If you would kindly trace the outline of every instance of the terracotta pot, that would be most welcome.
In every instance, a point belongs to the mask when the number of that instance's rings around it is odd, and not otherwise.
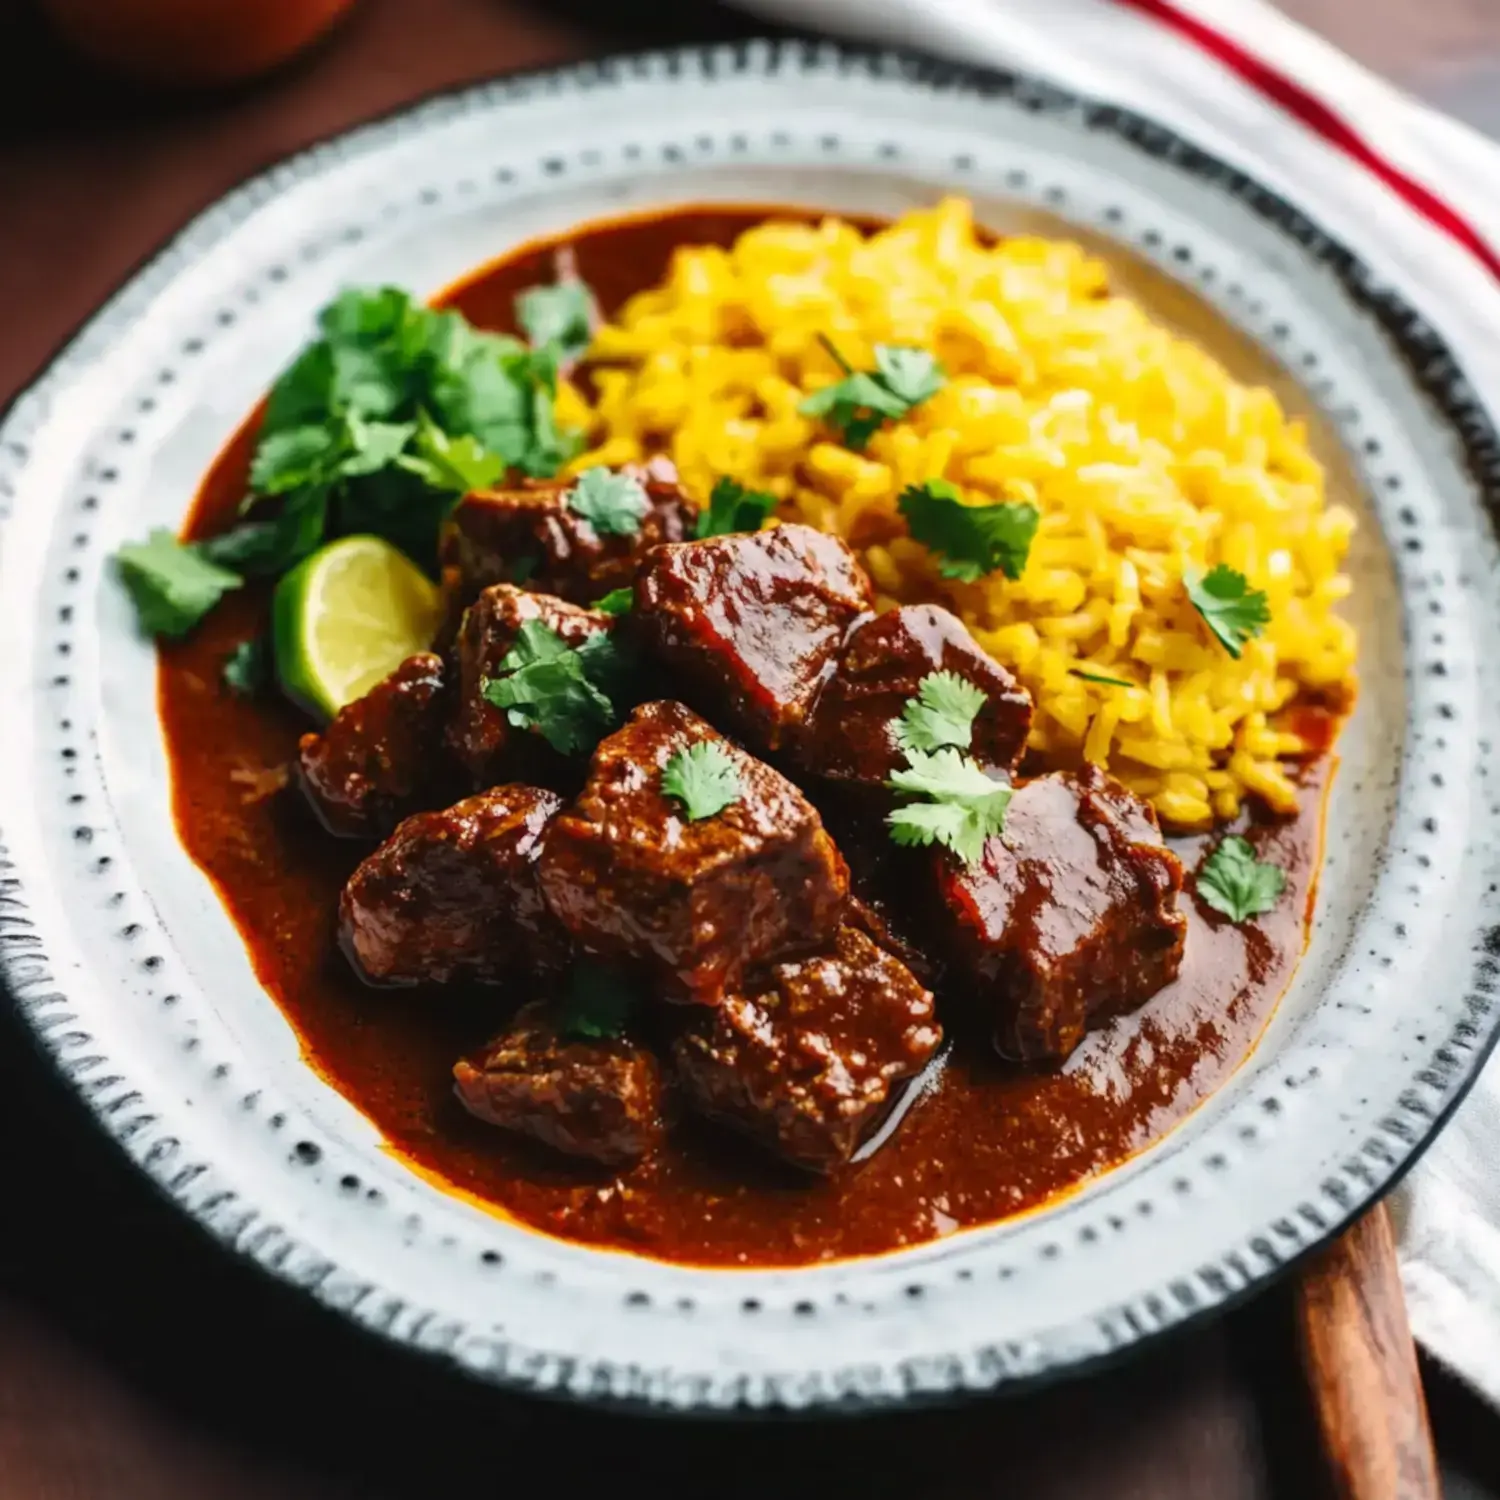
[[[249,79],[286,61],[322,35],[353,4],[355,0],[42,0],[43,7],[62,34],[80,51],[113,70],[145,81],[186,86],[223,84]]]

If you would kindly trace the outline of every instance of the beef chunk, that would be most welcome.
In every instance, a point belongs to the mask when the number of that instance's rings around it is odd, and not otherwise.
[[[942,607],[924,604],[904,606],[858,624],[847,639],[836,670],[822,691],[805,732],[798,739],[795,755],[801,768],[835,782],[881,788],[905,758],[894,737],[894,726],[926,676],[940,671],[955,674],[986,693],[987,702],[974,721],[971,754],[987,769],[1011,773],[1025,749],[1033,709],[1030,697],[1009,672],[985,652],[956,617]]]
[[[756,533],[727,535],[657,548],[644,559],[637,578],[635,619],[645,642],[671,671],[673,683],[694,706],[759,751],[775,750],[792,737],[807,717],[853,625],[872,607],[872,586],[845,543],[804,525],[787,524]]]
[[[778,964],[710,1011],[693,1012],[674,1042],[674,1057],[686,1099],[703,1112],[743,1132],[795,1164],[827,1172],[847,1162],[885,1113],[896,1084],[919,1073],[942,1041],[932,996],[900,962],[858,931],[845,926],[828,952]]]
[[[572,480],[533,482],[514,489],[474,492],[462,498],[445,524],[440,545],[442,576],[450,611],[460,610],[491,585],[507,581],[588,606],[613,589],[631,585],[637,561],[645,550],[659,543],[680,541],[694,534],[697,510],[678,484],[672,466],[655,463],[623,470],[643,482],[650,504],[637,532],[628,535],[602,534],[567,504],[575,484]]]
[[[298,754],[299,781],[310,805],[329,832],[342,837],[382,838],[406,815],[441,798],[448,780],[443,745],[446,699],[443,662],[436,654],[420,653],[409,658],[360,698],[342,708],[323,731],[302,736]]]
[[[401,985],[469,980],[492,983],[521,974],[555,970],[565,962],[568,943],[544,903],[536,874],[543,831],[562,803],[554,794],[534,787],[510,785],[471,797],[445,810],[418,814],[404,821],[390,838],[358,867],[345,886],[340,903],[341,943],[358,973],[369,983]]]
[[[525,592],[513,585],[503,584],[487,588],[466,612],[454,650],[457,665],[454,712],[447,737],[454,753],[479,788],[517,776],[550,781],[556,770],[556,756],[534,730],[513,728],[504,710],[488,702],[481,693],[485,678],[500,674],[502,661],[514,646],[523,624],[534,619],[552,628],[567,646],[577,647],[593,635],[612,629],[612,617],[582,608],[549,595]]]
[[[663,1088],[660,1066],[650,1050],[626,1040],[573,1037],[566,1033],[556,1005],[533,1001],[518,1012],[509,1028],[471,1058],[460,1060],[453,1069],[457,1094],[464,1106],[479,1119],[530,1137],[568,1155],[586,1157],[614,1167],[628,1167],[649,1153],[664,1137]]]
[[[1187,919],[1176,908],[1184,872],[1177,857],[1165,847],[1151,809],[1097,767],[1085,766],[1080,772],[1047,775],[1019,786],[1008,810],[1004,833],[988,841],[982,861],[965,869],[946,856],[940,858],[938,879],[956,960],[979,986],[983,1004],[993,1012],[996,1046],[1007,1056],[1026,1061],[1065,1059],[1091,1026],[1139,1005],[1177,976],[1183,952]]]
[[[554,913],[586,949],[607,957],[641,960],[654,968],[673,997],[709,1003],[746,968],[796,949],[821,947],[837,927],[847,894],[847,869],[812,806],[788,780],[717,734],[713,728],[676,702],[655,702],[639,707],[628,724],[598,745],[583,793],[550,827],[541,863],[542,888]],[[715,815],[693,822],[662,788],[662,770],[677,753],[704,740],[720,746],[736,769],[740,798]]]

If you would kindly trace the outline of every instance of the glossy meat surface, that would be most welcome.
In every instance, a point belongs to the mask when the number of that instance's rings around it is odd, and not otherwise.
[[[678,484],[670,463],[625,468],[644,484],[650,505],[637,532],[627,535],[602,534],[568,506],[573,481],[532,482],[513,489],[472,492],[457,504],[444,527],[439,549],[444,588],[451,613],[462,609],[488,587],[506,581],[588,606],[613,589],[631,585],[637,561],[647,549],[660,543],[681,541],[693,535],[698,510]]]
[[[847,895],[847,870],[813,806],[781,775],[725,739],[683,705],[670,701],[641,705],[627,725],[599,744],[580,798],[551,825],[541,863],[541,885],[554,912],[585,948],[602,955],[646,962],[676,998],[715,1003],[722,988],[747,969],[793,950],[821,946],[837,928]],[[704,740],[721,746],[739,775],[740,799],[713,816],[693,822],[662,789],[662,770],[676,754]]]
[[[468,798],[447,809],[414,815],[354,871],[340,899],[340,941],[356,970],[369,983],[391,985],[468,981],[493,982],[560,968],[569,944],[545,905],[536,876],[544,828],[562,805],[557,795],[539,788],[511,784]]]
[[[826,1172],[845,1164],[888,1110],[896,1084],[919,1073],[942,1042],[932,996],[901,963],[857,930],[844,926],[827,952],[778,964],[743,989],[726,995],[717,1009],[692,1013],[674,1043],[674,1058],[685,1097],[696,1109],[742,1132],[798,1166]]]
[[[447,709],[444,665],[437,655],[423,652],[409,658],[359,699],[345,706],[321,732],[303,734],[298,746],[298,780],[309,803],[327,831],[344,838],[382,838],[407,814],[440,800],[446,764],[442,736]]]
[[[510,725],[505,710],[489,703],[481,691],[486,678],[500,674],[502,662],[515,644],[523,624],[535,620],[549,626],[568,646],[578,647],[592,635],[612,629],[613,618],[546,594],[528,592],[507,583],[488,587],[466,611],[454,648],[456,671],[453,714],[448,733],[450,747],[476,787],[482,788],[516,777],[550,779],[548,772],[556,769],[556,754],[533,730]]]
[[[789,524],[750,534],[733,534],[656,549],[645,557],[636,581],[635,618],[643,638],[666,668],[674,692],[757,751],[775,750],[793,737],[812,709],[819,690],[832,672],[849,630],[873,605],[871,582],[844,542],[803,525]]]
[[[649,1050],[626,1040],[571,1037],[562,1029],[556,1005],[539,1001],[525,1005],[508,1028],[472,1057],[461,1060],[453,1067],[457,1097],[472,1114],[501,1128],[523,1134],[567,1155],[589,1158],[609,1166],[628,1167],[647,1155],[665,1135],[661,1065]]]
[[[927,675],[938,672],[951,672],[983,691],[988,699],[974,721],[970,752],[986,769],[1012,772],[1025,749],[1033,709],[1030,696],[1007,670],[986,653],[958,618],[939,605],[906,605],[860,623],[847,638],[836,669],[824,687],[795,751],[798,764],[809,772],[837,782],[880,789],[905,758],[894,737],[894,726]]]
[[[993,1015],[995,1043],[1005,1056],[1036,1062],[1066,1058],[1091,1026],[1138,1006],[1178,975],[1187,923],[1177,904],[1184,876],[1179,859],[1165,847],[1151,809],[1102,771],[1088,765],[1078,773],[1056,773],[1022,784],[1010,804],[1002,836],[988,840],[983,861],[965,870],[946,857],[938,860],[938,880],[953,940],[954,957],[978,985],[982,1004]]]

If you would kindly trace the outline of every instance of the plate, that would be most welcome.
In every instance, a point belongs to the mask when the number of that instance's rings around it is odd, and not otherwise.
[[[0,964],[39,1043],[138,1167],[228,1247],[384,1336],[505,1386],[667,1409],[859,1407],[1019,1384],[1083,1365],[1240,1296],[1324,1239],[1397,1179],[1454,1106],[1496,1036],[1500,941],[1493,752],[1500,692],[1496,527],[1500,443],[1437,329],[1302,212],[1157,125],[1022,79],[792,41],[657,54],[501,81],[433,101],[310,150],[240,188],[197,220],[103,308],[0,426],[0,700]],[[644,205],[713,200],[795,203],[893,214],[948,189],[968,194],[993,229],[1038,228],[1103,243],[1118,276],[1156,312],[1198,332],[1243,376],[1268,379],[1312,419],[1333,492],[1361,513],[1351,614],[1361,633],[1361,702],[1341,744],[1317,914],[1306,958],[1256,1052],[1219,1093],[1157,1146],[1043,1212],[884,1257],[778,1271],[697,1270],[553,1241],[436,1190],[383,1150],[371,1125],[300,1060],[297,1037],[258,985],[214,890],[173,837],[151,648],[139,639],[106,558],[122,540],[181,520],[207,464],[343,283],[387,279],[431,291],[525,238]]]

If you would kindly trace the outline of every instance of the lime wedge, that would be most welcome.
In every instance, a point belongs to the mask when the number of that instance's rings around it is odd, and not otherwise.
[[[438,589],[408,558],[384,539],[355,534],[319,549],[282,578],[275,591],[272,608],[273,647],[278,680],[289,697],[320,716],[329,717],[365,692],[410,655],[427,648],[438,628],[441,607]]]

